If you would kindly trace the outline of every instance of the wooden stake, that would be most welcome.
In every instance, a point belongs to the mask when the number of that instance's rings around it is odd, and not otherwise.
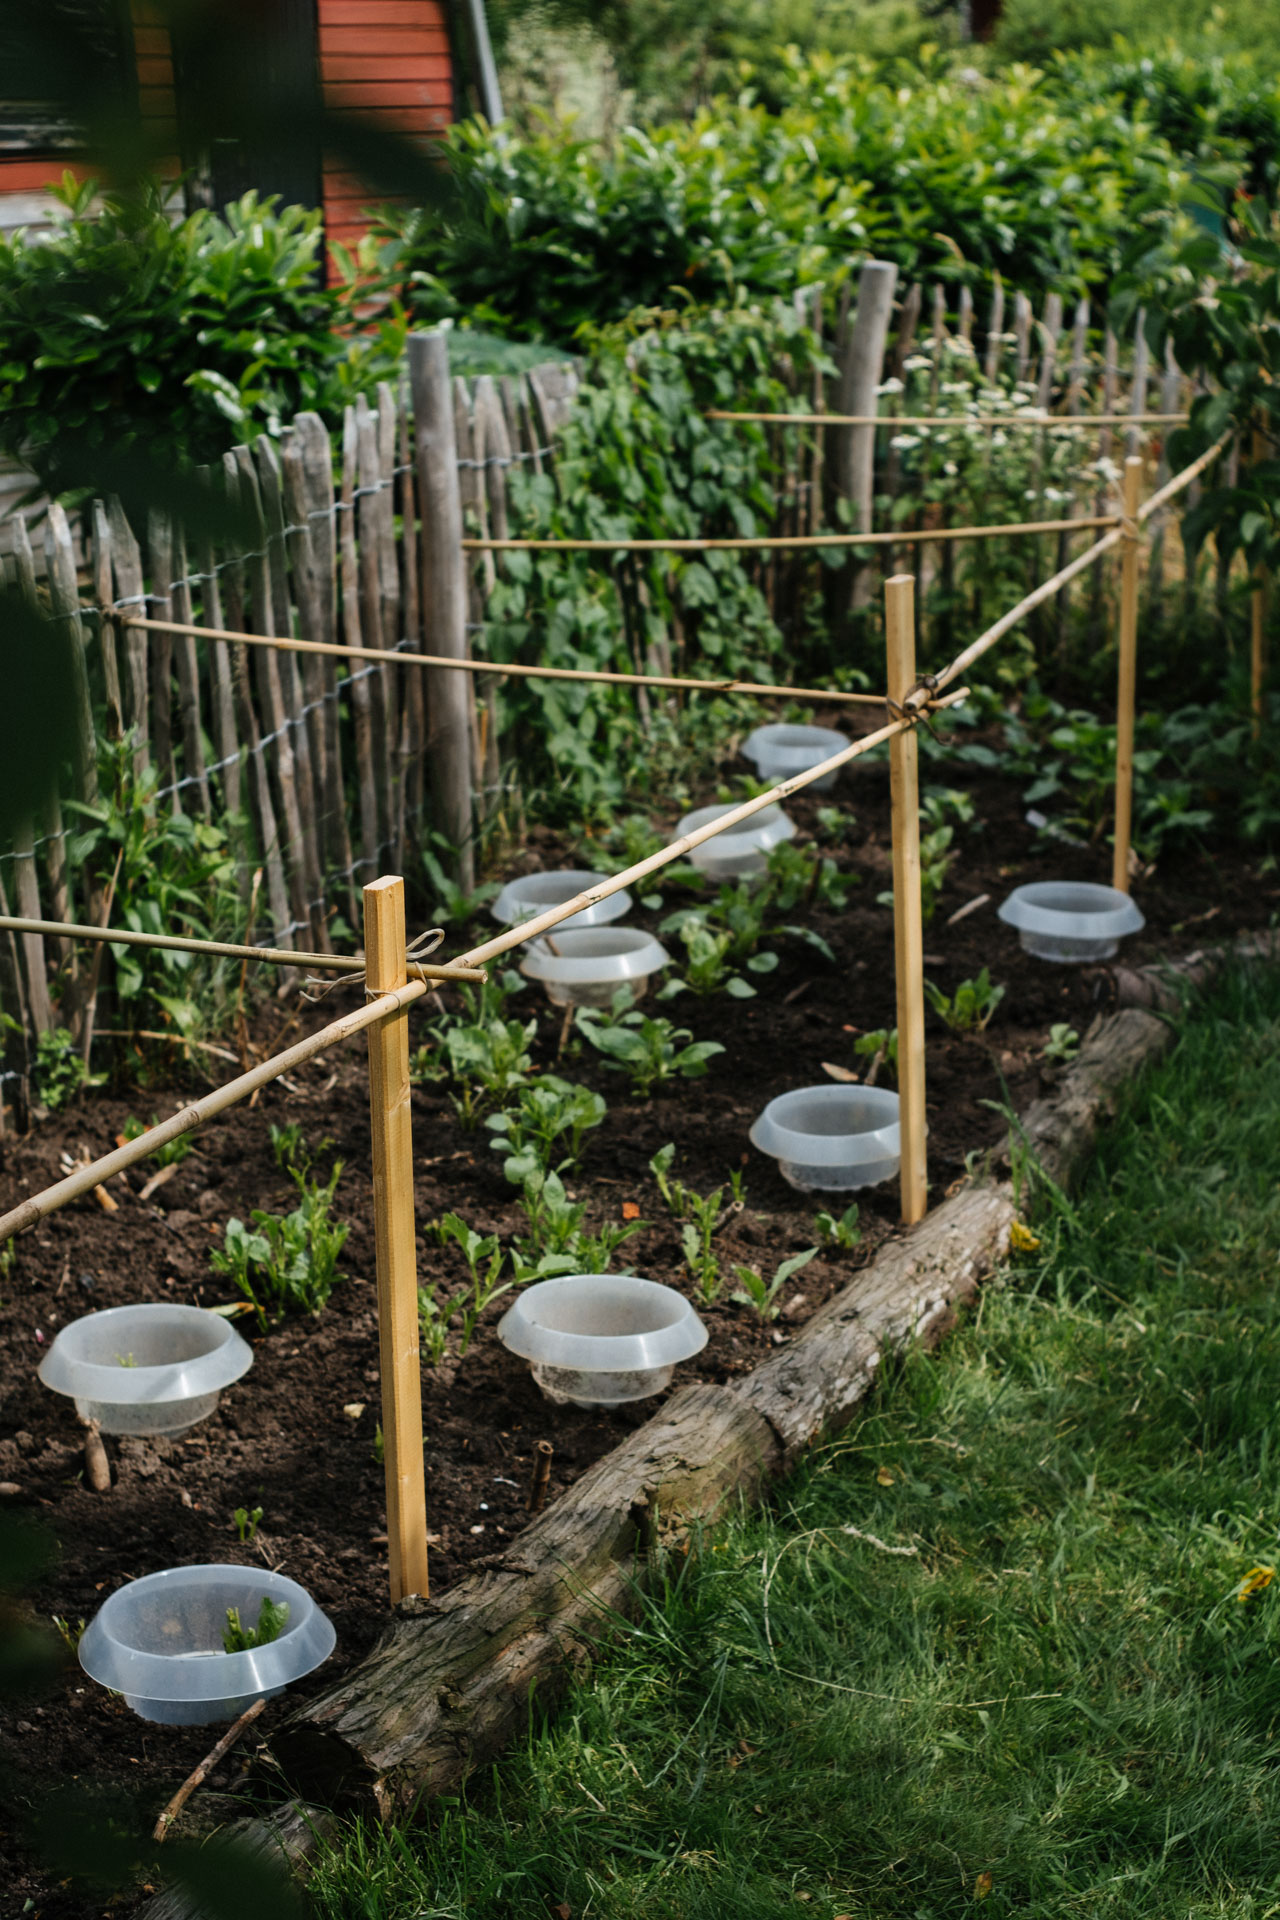
[[[407,1595],[428,1593],[427,1540],[419,1346],[409,1066],[408,1013],[371,1028],[368,1037],[382,1405],[391,1598],[393,1606]],[[377,996],[406,986],[407,976],[403,879],[385,876],[363,888],[367,991]]]
[[[907,1225],[922,1219],[927,1207],[923,961],[917,738],[913,729],[896,734],[890,744],[894,912],[901,1148],[900,1181],[902,1218]],[[901,709],[916,683],[914,575],[893,575],[885,589],[888,700]]]
[[[1132,821],[1138,595],[1140,550],[1138,518],[1144,461],[1132,455],[1125,460],[1123,488],[1124,516],[1121,535],[1121,584],[1117,704],[1114,855],[1113,862],[1113,887],[1128,893]]]

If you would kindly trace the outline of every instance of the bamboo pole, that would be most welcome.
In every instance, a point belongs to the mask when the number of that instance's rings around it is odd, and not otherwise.
[[[408,1594],[428,1594],[427,1535],[423,1449],[409,1064],[408,1009],[368,1030],[368,1044],[382,1412],[391,1599],[394,1606]],[[404,881],[398,877],[382,877],[363,890],[368,992],[380,995],[397,991],[406,984]]]
[[[804,426],[872,426],[897,430],[907,427],[916,428],[996,427],[1030,428],[1059,427],[1076,431],[1089,430],[1104,425],[1142,426],[1186,423],[1188,413],[1137,413],[1064,416],[1037,409],[1010,414],[900,416],[867,414],[739,412],[711,409],[703,417],[709,420],[750,422]]]
[[[1115,820],[1112,886],[1125,893],[1129,892],[1129,867],[1132,831],[1137,631],[1140,549],[1140,527],[1138,519],[1144,463],[1140,456],[1127,456],[1123,475],[1125,516],[1121,542],[1122,553],[1119,631],[1115,777]]]
[[[278,966],[315,968],[339,973],[364,974],[367,964],[361,957],[259,947],[195,939],[93,925],[18,918],[0,915],[0,931],[53,934],[69,939],[80,939],[113,945],[124,944],[247,960]],[[478,970],[410,961],[410,976],[427,980],[457,980],[480,981],[485,976]]]
[[[899,732],[890,743],[894,919],[901,1150],[900,1171],[901,1212],[904,1223],[913,1225],[927,1210],[923,953],[918,773],[918,743],[914,729]],[[886,652],[890,703],[901,710],[916,683],[914,575],[894,575],[885,585]]]
[[[465,658],[313,643],[294,639],[207,628],[198,630],[208,637],[292,651],[314,651],[358,659],[383,660],[431,669],[448,669],[495,677],[544,678],[578,681],[601,681],[691,692],[738,693],[755,697],[837,704],[883,706],[882,696],[821,688],[802,688],[741,681],[539,666]]]
[[[1115,517],[1102,515],[1089,519],[1056,519],[974,526],[959,526],[888,531],[693,538],[593,538],[571,539],[510,538],[505,540],[465,537],[460,544],[465,551],[646,552],[760,551],[880,546],[1028,535],[1110,525]]]
[[[139,1162],[167,1143],[186,1134],[235,1105],[275,1079],[394,1014],[429,991],[426,981],[412,980],[392,993],[385,993],[199,1099],[136,1138],[26,1200],[0,1217],[0,1244]]]

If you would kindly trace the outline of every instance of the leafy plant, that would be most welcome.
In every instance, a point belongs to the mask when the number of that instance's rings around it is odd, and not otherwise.
[[[923,924],[928,925],[933,918],[945,880],[955,857],[952,847],[954,828],[950,825],[942,825],[923,835],[920,842],[921,915]],[[877,894],[877,904],[892,908],[894,904],[894,890],[888,889]]]
[[[881,1067],[886,1064],[896,1080],[898,1069],[898,1029],[877,1029],[860,1034],[854,1039],[853,1050],[855,1056],[867,1059],[870,1063],[866,1076],[866,1084],[873,1085]]]
[[[433,904],[430,910],[430,920],[444,926],[462,930],[494,898],[501,887],[495,882],[483,883],[470,893],[466,893],[450,875],[435,852],[425,847],[422,852],[423,867],[433,894]],[[451,851],[446,842],[441,851]]]
[[[1067,1023],[1053,1023],[1048,1038],[1042,1050],[1042,1057],[1051,1062],[1065,1064],[1075,1059],[1079,1051],[1080,1034]]]
[[[288,1624],[290,1607],[288,1602],[274,1602],[269,1595],[263,1595],[255,1628],[247,1628],[242,1625],[238,1608],[232,1607],[226,1610],[227,1625],[222,1635],[224,1650],[228,1653],[247,1651],[266,1645],[278,1639]]]
[[[52,1114],[62,1111],[82,1088],[101,1084],[106,1076],[90,1074],[69,1029],[59,1027],[38,1033],[32,1075],[37,1102]]]
[[[442,1313],[434,1286],[419,1284],[417,1296],[420,1352],[428,1365],[434,1367],[439,1365],[447,1348],[447,1314]]]
[[[459,1248],[467,1265],[471,1291],[450,1304],[461,1313],[461,1331],[459,1343],[459,1358],[464,1357],[469,1348],[479,1318],[490,1303],[512,1289],[513,1280],[501,1281],[500,1276],[505,1263],[505,1255],[496,1236],[481,1236],[456,1213],[449,1212],[437,1223],[436,1232],[442,1244],[452,1243]],[[420,1327],[422,1323],[423,1295],[419,1293]],[[429,1318],[434,1318],[435,1307],[432,1299]],[[443,1352],[443,1325],[439,1333]]]
[[[981,1032],[985,1030],[1006,992],[1004,986],[991,984],[988,968],[984,967],[976,979],[961,981],[951,997],[927,980],[923,981],[924,991],[930,1005],[952,1031],[959,1033]]]
[[[533,1066],[529,1046],[537,1031],[536,1018],[524,1023],[495,1016],[480,1023],[452,1024],[443,1031],[443,1050],[451,1076],[461,1085],[461,1094],[449,1096],[462,1125],[473,1128],[487,1107],[519,1089]]]
[[[586,1040],[604,1056],[607,1064],[627,1074],[636,1097],[647,1098],[654,1086],[678,1077],[688,1079],[706,1076],[708,1061],[725,1050],[720,1042],[694,1042],[690,1030],[677,1027],[662,1016],[652,1016],[630,1006],[630,993],[624,988],[614,997],[613,1010],[607,1015],[597,1009],[579,1008],[575,1025]]]
[[[285,1217],[258,1208],[251,1212],[249,1229],[235,1216],[226,1223],[224,1249],[211,1251],[210,1262],[215,1272],[226,1275],[252,1305],[263,1327],[290,1311],[321,1312],[341,1276],[336,1263],[350,1230],[345,1223],[334,1223],[330,1217],[335,1190],[344,1166],[339,1160],[325,1184],[298,1179],[301,1203]]]
[[[548,1074],[518,1090],[516,1108],[489,1117],[486,1124],[494,1136],[493,1146],[508,1155],[503,1168],[508,1179],[519,1186],[527,1173],[539,1168],[549,1172],[559,1141],[567,1150],[557,1167],[562,1171],[578,1162],[585,1133],[601,1123],[607,1110],[605,1099],[588,1088]]]
[[[669,1142],[649,1163],[664,1202],[675,1219],[685,1221],[681,1235],[681,1247],[685,1265],[704,1298],[711,1300],[717,1296],[721,1285],[720,1267],[712,1245],[714,1235],[728,1214],[722,1215],[723,1185],[704,1197],[671,1176],[675,1147]],[[741,1178],[740,1174],[734,1188],[734,1208],[741,1204]]]
[[[777,1319],[780,1310],[779,1296],[787,1281],[817,1255],[818,1248],[811,1248],[780,1263],[771,1281],[766,1283],[759,1271],[748,1265],[735,1265],[734,1274],[740,1284],[730,1297],[736,1302],[751,1305],[761,1320],[767,1322]]]
[[[820,1211],[815,1217],[815,1229],[823,1246],[835,1247],[847,1251],[859,1244],[862,1236],[858,1225],[859,1213],[858,1205],[854,1202],[838,1218],[825,1211]]]
[[[149,1157],[157,1168],[178,1164],[185,1160],[194,1148],[194,1142],[190,1134],[182,1134],[158,1146]],[[129,1141],[142,1137],[159,1123],[158,1115],[153,1114],[149,1122],[145,1123],[131,1115],[125,1121],[121,1131],[124,1140]]]
[[[263,1517],[263,1510],[260,1506],[250,1510],[239,1506],[232,1515],[240,1544],[250,1544],[256,1536]]]

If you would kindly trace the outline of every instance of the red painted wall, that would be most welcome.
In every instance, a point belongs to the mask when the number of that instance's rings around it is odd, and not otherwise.
[[[401,132],[426,138],[440,132],[452,119],[453,79],[444,0],[317,0],[319,74],[326,106],[335,111],[360,111]],[[174,74],[166,30],[147,0],[132,0],[140,111],[145,122],[176,150]],[[366,228],[361,214],[374,196],[330,157],[323,169],[323,206],[327,238],[354,250]],[[0,228],[5,224],[3,204],[6,195],[30,196],[58,179],[69,164],[80,174],[89,169],[66,155],[32,156],[0,156]]]

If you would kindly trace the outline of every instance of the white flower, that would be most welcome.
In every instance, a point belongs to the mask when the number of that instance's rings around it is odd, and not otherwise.
[[[890,445],[893,449],[901,452],[911,450],[921,444],[921,435],[900,434],[892,437]]]

